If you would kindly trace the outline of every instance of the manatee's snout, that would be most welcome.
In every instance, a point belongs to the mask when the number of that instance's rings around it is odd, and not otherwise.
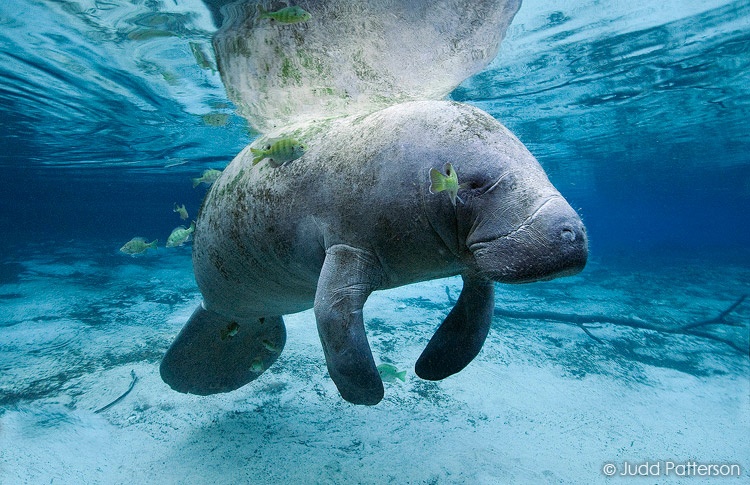
[[[588,254],[588,246],[585,228],[579,216],[561,196],[555,195],[545,201],[525,220],[510,232],[488,240],[472,243],[469,247],[482,275],[495,281],[506,283],[523,283],[550,279],[577,274],[585,267]]]

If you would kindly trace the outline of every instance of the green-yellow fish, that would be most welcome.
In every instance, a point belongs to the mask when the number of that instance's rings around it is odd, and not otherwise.
[[[228,338],[232,338],[238,334],[239,330],[239,325],[236,321],[232,321],[232,322],[220,331],[221,340],[227,340]]]
[[[304,22],[310,20],[311,16],[309,13],[300,7],[296,6],[292,6],[286,7],[274,12],[266,11],[260,4],[258,5],[259,19],[267,18],[286,24],[290,24]]]
[[[300,158],[305,152],[308,147],[293,138],[282,138],[269,145],[266,145],[264,149],[250,148],[251,152],[254,156],[253,161],[253,165],[255,165],[264,159],[268,158],[271,165],[277,167],[283,164]]]
[[[265,349],[273,353],[279,353],[279,348],[273,344],[270,340],[264,339],[263,339],[261,343]]]
[[[451,163],[446,163],[443,168],[445,175],[433,167],[430,170],[430,177],[431,183],[428,191],[433,194],[445,191],[449,194],[451,201],[455,207],[457,198],[462,204],[463,202],[457,195],[458,190],[461,186],[458,182],[458,177],[456,172]]]
[[[185,228],[184,226],[180,226],[174,229],[173,230],[168,238],[166,243],[166,247],[174,247],[183,245],[191,236],[195,229],[195,222],[193,222],[189,228]]]
[[[202,47],[199,43],[190,41],[189,46],[198,66],[204,69],[208,70],[215,71],[216,69],[208,54],[205,53]]]
[[[392,364],[387,363],[383,363],[379,365],[378,364],[377,369],[382,380],[386,382],[394,382],[398,379],[405,382],[406,371],[398,371],[397,367]]]
[[[180,206],[178,206],[176,202],[174,205],[173,212],[174,212],[178,213],[181,219],[184,220],[188,218],[189,216],[184,204]]]
[[[218,179],[222,172],[222,171],[214,169],[209,169],[204,171],[201,177],[192,179],[193,185],[193,189],[202,183],[204,183],[210,186],[212,184]]]
[[[262,373],[265,369],[264,370],[264,365],[262,360],[259,356],[258,358],[254,359],[251,364],[251,370],[254,372],[258,373]]]
[[[158,240],[155,240],[150,243],[146,242],[145,238],[139,237],[134,237],[120,248],[120,251],[126,254],[133,256],[144,253],[151,248],[156,249]]]

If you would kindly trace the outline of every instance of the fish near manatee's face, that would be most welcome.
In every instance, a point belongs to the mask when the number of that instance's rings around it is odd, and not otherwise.
[[[459,234],[466,235],[465,244],[470,256],[470,264],[477,273],[486,278],[503,283],[522,283],[545,280],[576,274],[585,267],[588,252],[586,232],[580,217],[554,187],[537,161],[518,140],[512,137],[512,142],[516,144],[509,154],[480,157],[462,167],[456,167],[463,190],[458,192],[465,202],[458,205]]]

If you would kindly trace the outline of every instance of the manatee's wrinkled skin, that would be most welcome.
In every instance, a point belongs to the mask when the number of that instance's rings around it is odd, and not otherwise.
[[[338,121],[322,132],[294,133],[309,146],[303,157],[274,169],[265,161],[253,167],[249,148],[238,155],[208,193],[195,227],[193,253],[195,275],[204,300],[165,356],[161,369],[164,380],[178,391],[205,394],[234,390],[255,378],[274,362],[285,342],[282,315],[313,307],[330,374],[345,399],[358,404],[375,404],[383,398],[383,388],[364,331],[362,307],[371,291],[460,274],[465,284],[458,302],[416,363],[416,374],[427,379],[441,379],[461,370],[477,355],[488,333],[493,307],[493,282],[522,283],[578,273],[587,260],[587,238],[580,218],[551,184],[542,168],[519,140],[489,115],[468,105],[439,101],[404,103],[369,115]],[[461,201],[454,208],[447,193],[429,193],[429,170],[450,161],[459,175]]]

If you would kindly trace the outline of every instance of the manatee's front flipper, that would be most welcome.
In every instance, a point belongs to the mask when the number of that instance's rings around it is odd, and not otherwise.
[[[383,398],[384,388],[373,358],[365,333],[362,309],[365,302],[370,293],[380,285],[382,270],[373,254],[367,251],[344,245],[335,245],[328,249],[318,282],[314,308],[318,329],[326,360],[329,373],[343,398],[352,403],[370,405],[376,404]]]
[[[456,304],[431,339],[415,365],[415,372],[420,378],[428,380],[440,380],[460,371],[470,363],[480,351],[489,331],[494,307],[494,285],[491,281],[463,276],[464,286]]]
[[[194,312],[169,349],[162,361],[160,368],[161,378],[175,390],[180,392],[203,395],[232,391],[255,379],[273,363],[282,351],[286,338],[285,327],[281,316],[247,319],[230,319],[206,309],[201,304]]]

